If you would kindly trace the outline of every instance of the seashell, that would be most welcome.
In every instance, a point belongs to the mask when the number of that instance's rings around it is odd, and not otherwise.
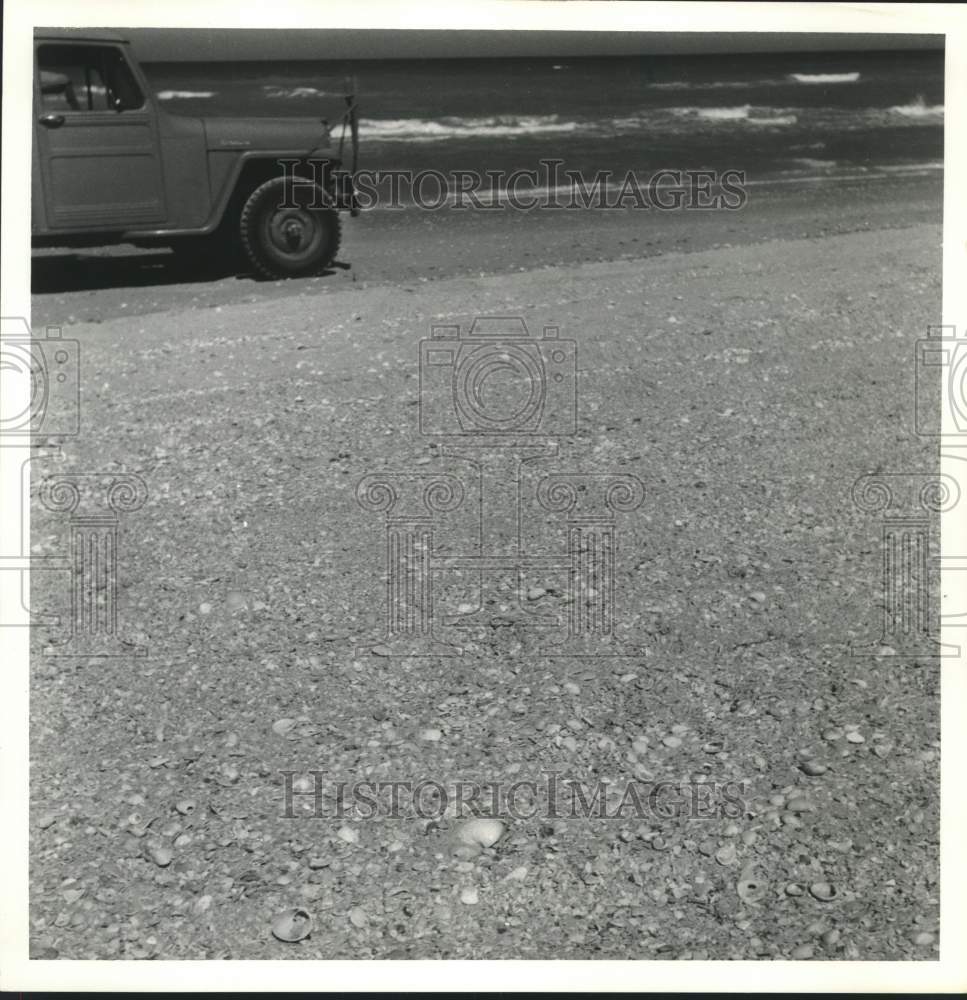
[[[348,914],[350,922],[357,928],[364,928],[368,922],[368,916],[365,910],[358,906],[351,909]]]
[[[715,853],[715,859],[720,865],[727,866],[734,864],[736,860],[736,849],[734,844],[727,844],[718,849]]]
[[[737,893],[744,903],[748,903],[753,904],[761,901],[765,894],[765,885],[757,880],[753,879],[748,879],[738,883],[737,888]]]
[[[865,743],[865,737],[857,731],[849,731],[846,735],[846,740],[852,744],[861,744]]]
[[[337,836],[346,843],[355,844],[359,842],[359,835],[358,831],[351,827],[344,825],[337,832]]]
[[[456,830],[456,835],[461,844],[471,847],[484,848],[492,847],[503,835],[505,831],[505,826],[500,820],[489,818],[475,818],[464,823]]]
[[[819,901],[828,902],[833,900],[838,895],[836,887],[826,882],[815,882],[809,885],[809,893]]]
[[[197,804],[195,800],[191,798],[178,800],[175,804],[175,808],[178,813],[184,816],[190,815],[196,808]]]
[[[296,719],[286,718],[277,720],[272,726],[272,729],[277,735],[284,736],[293,730],[297,724]]]
[[[792,882],[786,885],[785,890],[786,895],[794,897],[801,896],[803,893],[803,887],[798,883]]]
[[[678,736],[670,735],[663,738],[662,743],[668,748],[676,749],[682,745],[682,740]]]
[[[702,748],[703,752],[710,754],[717,754],[722,752],[725,746],[724,741],[716,739],[705,743]]]
[[[272,924],[271,931],[273,936],[283,942],[293,943],[303,940],[311,934],[313,927],[313,919],[309,912],[300,908],[295,908],[287,911],[276,917]]]

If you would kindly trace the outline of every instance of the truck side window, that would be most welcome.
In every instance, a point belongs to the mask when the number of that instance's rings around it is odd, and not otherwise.
[[[38,52],[39,79],[42,108],[47,111],[95,112],[132,110],[143,106],[144,98],[120,50],[110,46],[51,45],[39,45]]]

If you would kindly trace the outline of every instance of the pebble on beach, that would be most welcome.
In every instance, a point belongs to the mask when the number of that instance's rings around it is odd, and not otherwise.
[[[470,847],[487,848],[492,847],[503,835],[505,831],[505,826],[500,820],[485,818],[475,818],[464,823],[458,828],[456,834],[458,841],[462,844]]]
[[[826,765],[814,760],[807,760],[800,764],[800,770],[808,776],[819,776],[825,774],[828,769]]]
[[[166,867],[171,864],[173,857],[173,851],[166,846],[158,844],[148,844],[146,848],[146,854],[150,860],[160,867]]]

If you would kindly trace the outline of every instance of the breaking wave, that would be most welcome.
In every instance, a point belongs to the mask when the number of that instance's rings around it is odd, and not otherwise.
[[[905,105],[892,106],[889,110],[893,113],[908,118],[922,119],[937,118],[942,119],[945,110],[944,105],[926,105],[923,97],[919,97],[914,101]]]
[[[563,133],[572,132],[582,127],[577,121],[561,120],[557,115],[547,116],[501,116],[482,118],[443,118],[439,120],[415,119],[397,119],[393,120],[363,119],[360,124],[360,134],[374,140],[418,140],[429,141],[462,138],[497,136],[509,137],[547,133]]]
[[[160,100],[179,100],[202,99],[209,99],[215,96],[215,91],[164,90],[162,90],[157,95]]]
[[[322,97],[342,97],[342,92],[328,91],[309,86],[299,86],[263,85],[262,90],[265,97],[271,99],[293,99],[297,100]]]
[[[804,73],[790,73],[788,78],[800,84],[815,85],[826,85],[833,84],[854,83],[858,81],[861,73],[857,72],[833,73],[808,74]]]

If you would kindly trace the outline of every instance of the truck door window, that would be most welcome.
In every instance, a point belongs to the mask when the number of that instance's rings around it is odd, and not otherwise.
[[[51,45],[40,45],[38,52],[39,81],[42,107],[47,111],[99,112],[132,110],[144,106],[144,98],[120,50],[110,46]]]

